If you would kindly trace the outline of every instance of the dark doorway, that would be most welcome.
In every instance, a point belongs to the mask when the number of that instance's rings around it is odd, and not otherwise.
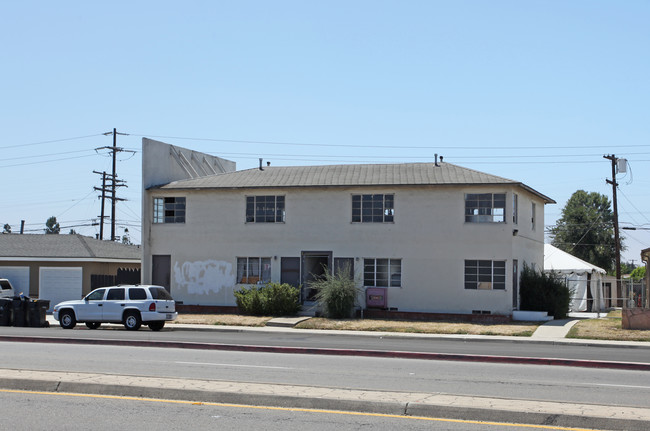
[[[299,287],[301,283],[300,276],[300,257],[281,257],[281,283],[285,283],[295,287]]]
[[[323,276],[326,269],[331,270],[332,252],[302,252],[301,272],[302,274],[302,293],[301,298],[303,302],[307,302],[314,301],[317,290],[309,288],[309,283],[314,280]]]
[[[518,260],[514,258],[513,263],[513,276],[512,285],[513,289],[512,298],[512,304],[513,310],[518,310],[518,300],[519,288],[518,283],[519,279],[518,272]]]
[[[170,291],[171,255],[152,255],[152,284],[162,286],[166,288],[166,290]]]

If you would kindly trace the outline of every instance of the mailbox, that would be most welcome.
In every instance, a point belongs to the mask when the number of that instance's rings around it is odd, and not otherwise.
[[[366,308],[387,308],[387,288],[382,288],[370,287],[366,289]]]

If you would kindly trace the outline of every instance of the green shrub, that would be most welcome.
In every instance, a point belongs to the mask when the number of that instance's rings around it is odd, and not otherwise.
[[[559,274],[553,273],[546,273],[542,271],[537,271],[525,264],[520,279],[520,297],[521,301],[520,306],[521,310],[536,311],[546,311],[550,315],[557,319],[565,318],[568,314],[572,293],[565,281]]]
[[[355,281],[351,273],[350,265],[346,265],[334,274],[326,267],[323,276],[309,283],[309,287],[317,291],[315,298],[323,310],[326,317],[333,318],[346,318],[350,317],[353,311],[360,289],[356,287]]]
[[[237,306],[241,313],[250,315],[267,316],[282,316],[295,314],[301,307],[299,302],[300,290],[287,284],[270,282],[262,286],[251,286],[248,288],[242,288],[234,293],[236,300]]]

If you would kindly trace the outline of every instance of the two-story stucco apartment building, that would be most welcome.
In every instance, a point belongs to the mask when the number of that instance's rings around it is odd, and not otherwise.
[[[520,182],[444,163],[369,164],[291,167],[262,166],[237,172],[232,162],[144,138],[143,143],[143,282],[167,285],[175,298],[185,304],[235,306],[234,292],[242,286],[268,280],[303,285],[325,265],[330,269],[349,263],[361,288],[385,288],[386,308],[407,312],[511,315],[518,306],[518,278],[524,263],[542,268],[544,252],[544,205],[555,201]],[[310,290],[304,289],[303,300],[309,300]]]

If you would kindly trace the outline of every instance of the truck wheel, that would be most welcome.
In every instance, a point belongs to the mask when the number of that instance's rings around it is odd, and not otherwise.
[[[102,325],[101,324],[100,322],[86,322],[86,325],[88,328],[93,330],[98,328]]]
[[[141,326],[141,318],[139,313],[135,311],[129,311],[124,314],[124,320],[123,324],[127,330],[137,331]]]
[[[165,321],[156,321],[148,324],[149,328],[153,331],[159,331],[164,327],[165,323]]]
[[[74,313],[72,310],[65,310],[60,313],[60,318],[59,322],[61,327],[64,329],[73,329],[76,325],[76,321]]]

